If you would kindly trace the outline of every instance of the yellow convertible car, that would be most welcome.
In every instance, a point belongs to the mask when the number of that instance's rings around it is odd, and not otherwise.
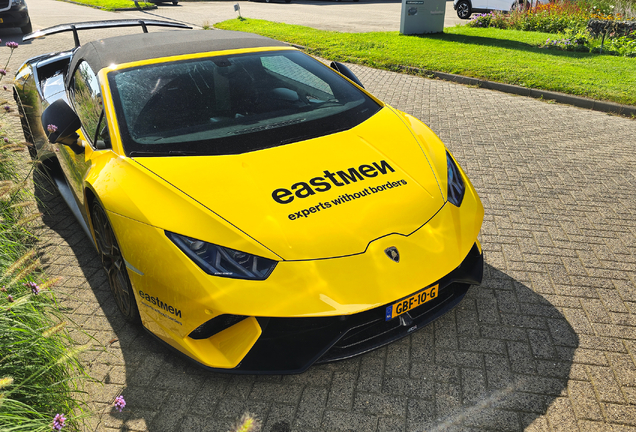
[[[409,335],[451,310],[483,276],[483,256],[477,237],[485,214],[477,193],[451,153],[428,127],[415,118],[385,104],[367,92],[347,66],[333,62],[331,68],[285,43],[244,32],[179,30],[147,33],[147,26],[186,27],[178,24],[149,20],[121,20],[60,25],[25,36],[26,40],[66,31],[73,31],[76,47],[67,51],[43,55],[26,61],[15,75],[15,95],[32,156],[40,159],[99,253],[116,303],[127,320],[140,323],[153,335],[205,367],[239,373],[300,373],[312,365],[358,355]],[[79,30],[139,25],[144,32],[79,44]]]

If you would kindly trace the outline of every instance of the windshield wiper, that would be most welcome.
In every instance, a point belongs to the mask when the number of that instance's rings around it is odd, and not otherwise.
[[[307,119],[305,118],[295,119],[287,120],[275,123],[265,124],[249,128],[233,131],[228,133],[228,135],[238,135],[251,133],[274,129],[279,127],[288,126],[303,122]]]
[[[192,152],[172,150],[173,151],[133,151],[129,152],[129,157],[140,156],[188,156],[197,155],[197,152]]]

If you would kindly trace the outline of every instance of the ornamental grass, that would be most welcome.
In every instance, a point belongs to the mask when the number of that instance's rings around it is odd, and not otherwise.
[[[53,290],[57,280],[47,280],[41,271],[37,253],[34,249],[35,237],[28,229],[38,217],[36,202],[26,188],[31,173],[18,173],[15,153],[26,152],[26,143],[13,141],[0,126],[0,431],[32,432],[58,430],[68,427],[77,430],[85,413],[81,403],[79,385],[87,376],[77,356],[85,348],[74,345],[67,330],[69,320],[60,311]],[[7,102],[11,96],[11,88],[3,84],[0,94],[4,100],[0,122],[4,125],[15,112]],[[9,56],[18,46],[14,41],[6,44]],[[0,75],[0,80],[6,76],[6,64]]]

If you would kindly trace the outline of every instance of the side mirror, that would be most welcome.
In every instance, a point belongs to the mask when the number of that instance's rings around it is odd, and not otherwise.
[[[75,133],[81,126],[81,122],[78,116],[66,102],[62,99],[58,99],[47,107],[42,114],[41,120],[44,130],[48,132],[48,125],[54,125],[57,129],[53,132],[49,133],[48,138],[49,142],[70,145],[69,143],[74,143],[80,137]]]
[[[364,87],[360,81],[356,76],[348,67],[341,63],[337,62],[331,62],[330,67],[343,75],[361,87],[364,88]]]

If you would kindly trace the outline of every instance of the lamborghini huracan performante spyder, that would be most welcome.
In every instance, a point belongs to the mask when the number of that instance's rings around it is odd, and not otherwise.
[[[243,32],[179,30],[147,33],[148,25],[185,27],[160,21],[120,21],[65,24],[26,35],[25,40],[72,30],[76,48],[29,59],[15,75],[15,94],[30,150],[54,180],[63,197],[98,250],[117,306],[130,322],[140,322],[150,333],[205,367],[239,373],[299,373],[312,365],[350,357],[395,341],[437,319],[458,304],[472,284],[481,283],[484,261],[477,237],[485,214],[478,195],[450,151],[426,125],[372,97],[346,65],[334,62],[330,67],[282,42]],[[80,44],[78,30],[133,25],[142,27],[143,32]]]

